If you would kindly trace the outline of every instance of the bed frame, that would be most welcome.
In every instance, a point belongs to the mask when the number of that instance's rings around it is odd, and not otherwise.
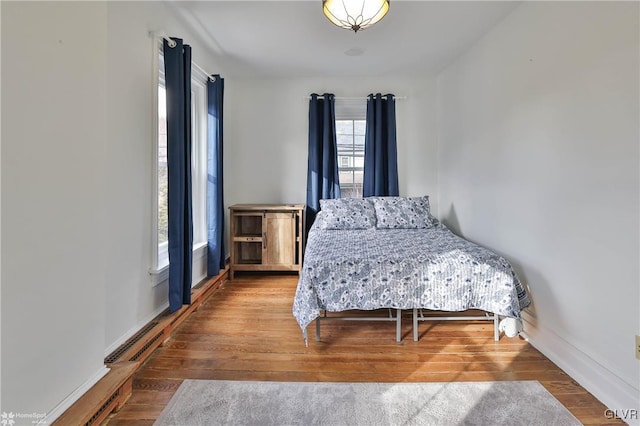
[[[498,342],[500,337],[499,324],[499,315],[486,312],[483,316],[468,316],[464,315],[454,316],[424,316],[423,309],[413,308],[413,341],[418,341],[418,326],[419,321],[493,321],[494,327],[494,340]],[[332,317],[327,315],[327,311],[323,310],[321,315],[315,320],[316,330],[315,340],[320,342],[321,325],[321,321],[332,320],[361,321],[375,321],[396,322],[396,342],[401,342],[401,327],[402,313],[401,309],[396,309],[396,313],[394,317],[392,309],[388,309],[388,317],[371,316],[355,317]],[[308,346],[307,335],[305,329],[304,336],[306,345]]]
[[[461,315],[457,316],[423,316],[423,309],[413,308],[413,340],[418,342],[418,321],[471,321],[475,320],[488,321],[493,321],[494,325],[494,340],[498,342],[500,337],[499,324],[499,315],[485,312],[484,316],[465,316]]]
[[[322,311],[322,314],[315,320],[316,330],[316,341],[320,341],[320,325],[321,321],[332,320],[361,321],[375,321],[396,322],[396,342],[401,342],[401,327],[402,313],[401,309],[396,309],[396,315],[394,316],[391,309],[388,309],[388,316],[386,317],[377,316],[357,317],[329,317],[326,310]],[[304,332],[305,343],[307,343],[307,339],[306,330]]]

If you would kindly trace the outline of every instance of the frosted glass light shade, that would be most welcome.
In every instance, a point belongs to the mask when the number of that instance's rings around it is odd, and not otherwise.
[[[379,21],[385,16],[389,9],[389,0],[323,0],[323,11],[326,17],[333,23],[339,27],[352,30],[355,32],[366,29]]]

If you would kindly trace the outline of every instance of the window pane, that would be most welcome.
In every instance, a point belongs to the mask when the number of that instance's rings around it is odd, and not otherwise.
[[[337,142],[338,146],[339,164],[338,164],[341,195],[344,198],[357,197],[362,197],[363,168],[364,164],[364,140],[365,120],[336,120]]]
[[[192,79],[192,203],[193,225],[193,240],[194,246],[207,242],[206,212],[207,164],[207,122],[206,99],[206,85],[196,79]]]
[[[336,120],[336,133],[338,136],[343,134],[347,135],[351,135],[352,133],[352,120]]]
[[[167,195],[168,191],[167,168],[167,134],[166,111],[166,91],[163,86],[159,86],[158,89],[158,244],[162,244],[168,241],[168,216]]]
[[[351,134],[337,134],[337,139],[336,137],[338,148],[339,150],[343,149],[344,150],[345,149],[349,151],[352,149],[353,141],[353,135]]]

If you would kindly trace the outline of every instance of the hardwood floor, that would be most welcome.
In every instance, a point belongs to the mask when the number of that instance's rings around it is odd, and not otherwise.
[[[233,281],[227,282],[219,289],[175,331],[171,339],[156,351],[134,376],[132,396],[122,409],[107,422],[109,426],[134,425],[151,425],[160,413],[184,379],[282,381],[391,382],[491,381],[508,380],[538,380],[584,424],[624,424],[604,417],[605,406],[523,339],[503,337],[499,342],[494,342],[492,324],[488,322],[464,322],[420,323],[420,341],[413,342],[409,313],[403,320],[403,341],[395,343],[395,323],[336,321],[322,322],[322,341],[316,342],[312,337],[306,349],[300,329],[290,312],[298,276],[254,276],[240,275]],[[311,324],[308,335],[314,336],[314,328]]]

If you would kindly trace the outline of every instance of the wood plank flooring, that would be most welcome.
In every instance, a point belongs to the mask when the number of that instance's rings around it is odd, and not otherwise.
[[[107,421],[108,426],[137,425],[152,425],[184,379],[202,379],[280,381],[391,382],[495,381],[508,380],[538,380],[584,424],[624,424],[604,417],[605,406],[523,339],[503,337],[499,342],[494,342],[492,324],[488,322],[429,322],[420,324],[420,340],[413,343],[410,313],[403,317],[403,341],[395,343],[395,322],[323,321],[320,343],[310,338],[309,347],[305,347],[301,332],[291,312],[298,275],[238,275],[235,280],[226,282],[188,319],[175,331],[171,339],[156,351],[134,376],[132,396],[122,409]],[[312,324],[308,330],[310,337],[316,335]]]

